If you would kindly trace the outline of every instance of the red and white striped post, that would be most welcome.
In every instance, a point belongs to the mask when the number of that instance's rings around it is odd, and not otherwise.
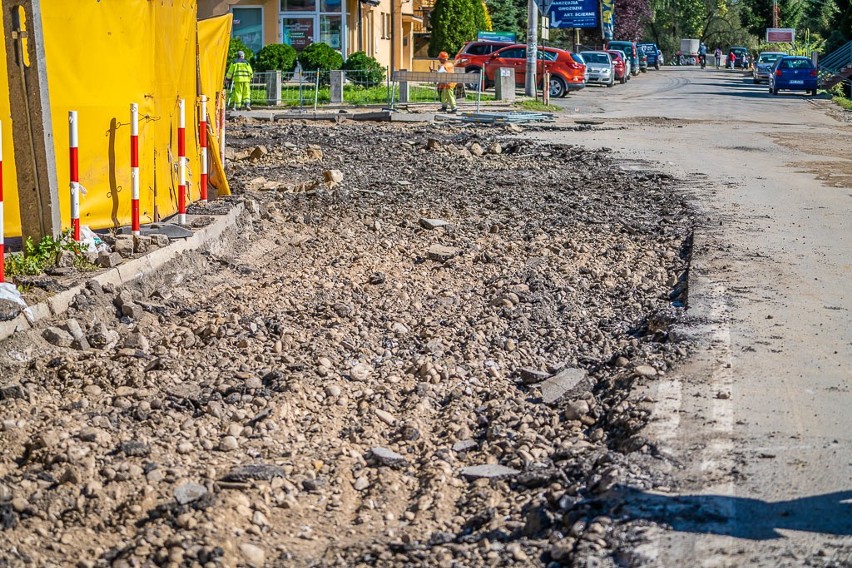
[[[180,98],[179,105],[178,146],[179,174],[178,201],[178,221],[179,225],[186,225],[186,210],[187,192],[186,169],[185,128],[185,100]]]
[[[138,136],[139,132],[138,123],[138,104],[132,103],[130,108],[131,114],[131,138],[130,143],[131,157],[131,190],[132,194],[131,198],[132,216],[131,223],[132,235],[141,235],[140,222],[140,208],[139,201],[140,197],[139,180],[139,155]]]
[[[206,95],[200,95],[200,102],[199,139],[201,164],[200,187],[200,199],[202,203],[206,203],[208,199],[208,154],[207,131],[207,122],[208,118],[207,111],[207,99]]]
[[[4,223],[4,208],[3,185],[2,158],[2,122],[0,122],[0,283],[5,282],[5,253],[4,234],[5,230]]]
[[[75,241],[80,241],[80,190],[78,160],[78,124],[77,111],[69,111],[69,135],[70,157],[70,176],[71,220],[72,236]]]

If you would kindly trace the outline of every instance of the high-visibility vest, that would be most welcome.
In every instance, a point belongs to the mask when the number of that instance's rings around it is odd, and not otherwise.
[[[448,60],[440,66],[438,72],[442,72],[449,73],[454,73],[454,63]],[[453,89],[456,87],[456,83],[440,83],[436,86],[440,89],[447,88]]]
[[[226,78],[234,81],[235,82],[250,82],[253,76],[253,70],[249,63],[245,60],[237,60],[230,65],[226,74]]]

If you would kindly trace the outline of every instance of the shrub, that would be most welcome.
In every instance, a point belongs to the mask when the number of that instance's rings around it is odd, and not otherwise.
[[[270,44],[263,47],[254,57],[253,65],[256,71],[291,71],[295,66],[297,55],[296,50],[291,46],[284,44]]]
[[[327,44],[321,43],[312,43],[302,50],[299,54],[298,59],[305,71],[325,71],[341,69],[343,64],[343,56]]]
[[[236,59],[236,55],[238,51],[244,51],[246,60],[251,61],[254,56],[254,52],[245,45],[239,37],[231,37],[228,50],[228,65]]]
[[[354,52],[343,64],[342,69],[346,71],[359,71],[361,72],[352,74],[351,81],[356,84],[372,87],[382,83],[385,77],[385,70],[375,58],[367,56],[365,52]]]
[[[446,51],[452,57],[460,49],[464,42],[475,39],[477,35],[477,22],[483,22],[482,6],[475,6],[474,0],[437,0],[431,15],[432,32],[429,47],[429,56],[436,57],[440,51]]]

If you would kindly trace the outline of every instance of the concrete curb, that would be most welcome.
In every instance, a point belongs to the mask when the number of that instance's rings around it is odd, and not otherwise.
[[[194,232],[192,236],[184,240],[174,241],[164,248],[153,251],[140,258],[130,260],[116,267],[90,278],[102,285],[111,284],[119,288],[135,281],[161,268],[181,253],[197,250],[218,240],[226,230],[235,225],[237,219],[244,209],[243,204],[237,202],[226,215],[216,216],[213,223]],[[85,282],[58,293],[37,304],[29,307],[34,317],[31,324],[22,313],[13,320],[0,322],[0,342],[16,333],[32,329],[40,321],[60,315],[67,311],[73,299],[85,289]]]

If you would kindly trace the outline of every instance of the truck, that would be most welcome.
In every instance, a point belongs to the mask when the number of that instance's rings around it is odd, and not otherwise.
[[[676,55],[676,60],[679,65],[695,65],[699,63],[699,55],[700,39],[681,39],[679,52]]]

